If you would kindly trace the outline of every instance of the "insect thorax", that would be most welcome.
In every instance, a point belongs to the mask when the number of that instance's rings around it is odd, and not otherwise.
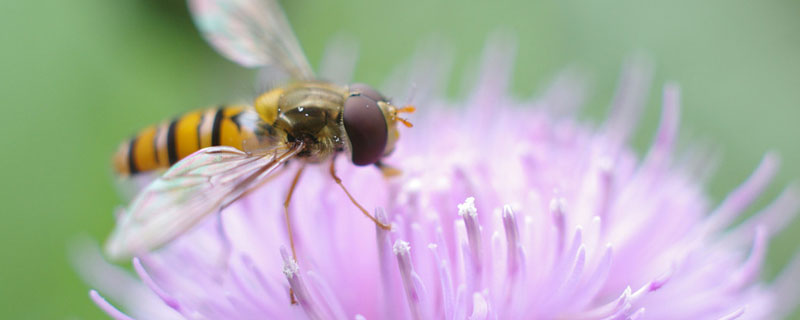
[[[327,83],[311,82],[301,82],[281,88],[274,89],[257,98],[255,104],[256,108],[263,121],[272,124],[272,127],[285,133],[287,142],[304,142],[307,146],[298,156],[312,162],[318,162],[326,159],[336,152],[344,150],[345,146],[345,135],[342,124],[342,107],[347,94],[347,90]]]

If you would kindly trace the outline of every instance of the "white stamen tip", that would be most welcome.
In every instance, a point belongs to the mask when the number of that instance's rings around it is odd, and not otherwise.
[[[550,211],[553,212],[557,212],[562,213],[566,211],[566,205],[567,207],[566,200],[563,198],[553,198],[550,203]]]
[[[468,197],[464,202],[464,203],[458,205],[458,212],[459,216],[469,215],[471,217],[476,217],[477,215],[477,210],[474,203],[475,201],[474,197]]]
[[[509,216],[513,215],[513,211],[511,206],[509,205],[504,205],[503,210],[502,217],[505,218],[509,217]]]
[[[609,157],[605,156],[598,159],[598,169],[603,172],[611,172],[613,168],[613,160]]]
[[[411,192],[416,192],[421,190],[423,186],[423,182],[418,178],[414,178],[409,181],[406,185],[406,189]]]
[[[393,247],[393,251],[395,255],[400,255],[409,253],[410,249],[410,245],[407,241],[398,240],[394,243]]]
[[[299,274],[299,266],[295,260],[294,259],[290,259],[285,261],[284,265],[283,270],[284,275],[288,278],[293,278],[298,272]]]

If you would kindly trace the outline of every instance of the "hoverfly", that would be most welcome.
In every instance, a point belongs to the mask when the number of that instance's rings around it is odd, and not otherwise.
[[[191,112],[167,122],[142,130],[133,138],[122,144],[112,160],[117,175],[129,178],[145,172],[167,169],[163,174],[143,189],[120,216],[105,248],[108,257],[118,260],[155,249],[167,243],[200,222],[203,218],[220,210],[266,182],[274,175],[278,167],[290,160],[302,162],[287,193],[284,210],[293,255],[296,260],[289,216],[289,204],[295,187],[306,164],[330,162],[330,175],[360,211],[382,228],[389,229],[358,204],[335,174],[334,158],[344,152],[356,166],[377,165],[387,177],[398,171],[381,163],[381,159],[392,152],[398,137],[397,122],[411,126],[399,113],[415,111],[413,106],[396,107],[377,91],[365,84],[339,85],[316,79],[281,9],[275,0],[189,0],[190,9],[196,24],[207,41],[225,57],[245,67],[279,68],[292,78],[287,84],[267,91],[256,98],[252,105],[227,105],[216,108]]]

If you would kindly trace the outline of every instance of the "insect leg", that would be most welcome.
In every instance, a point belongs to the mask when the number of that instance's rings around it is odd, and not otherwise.
[[[290,218],[289,211],[289,205],[295,189],[304,170],[305,164],[303,163],[297,171],[293,179],[290,187],[287,194],[284,204],[284,210],[287,227],[288,235],[292,252],[293,259],[297,261],[297,257],[295,249],[293,235]]]
[[[335,155],[331,160],[330,169],[330,173],[335,182],[339,185],[346,194],[353,204],[359,208],[365,216],[372,220],[376,225],[385,230],[391,230],[391,225],[384,224],[379,221],[361,206],[348,191],[343,184],[341,179],[336,175],[335,168]]]
[[[305,167],[305,163],[302,163],[300,167],[297,171],[293,179],[290,187],[287,194],[284,204],[284,210],[287,227],[287,232],[290,243],[293,259],[297,262],[297,257],[295,248],[291,223],[289,212],[289,207],[292,196],[303,171]],[[291,304],[298,304],[294,294],[291,288],[289,292]]]

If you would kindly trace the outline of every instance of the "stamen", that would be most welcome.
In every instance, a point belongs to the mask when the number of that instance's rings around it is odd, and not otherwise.
[[[457,206],[459,211],[458,212],[459,216],[461,216],[468,215],[472,217],[476,217],[477,215],[477,210],[474,204],[475,199],[473,198],[475,197],[468,197],[465,201],[464,203],[460,204]]]
[[[636,320],[641,319],[644,317],[645,309],[644,307],[643,307],[639,309],[634,313],[627,318],[625,319]]]
[[[613,197],[614,177],[614,167],[613,160],[607,157],[604,157],[600,159],[598,166],[599,180],[599,195],[597,213],[598,216],[604,219],[609,219],[608,213],[613,203],[614,195]]]
[[[554,285],[561,286],[566,283],[576,262],[580,257],[580,252],[578,251],[584,250],[583,239],[583,228],[579,225],[575,230],[570,247],[566,251],[561,252],[555,263],[552,267],[550,280]]]
[[[393,246],[393,252],[395,255],[399,255],[406,254],[410,252],[410,244],[407,242],[401,240],[397,240]]]
[[[463,221],[457,221],[458,227],[464,232],[459,236],[458,245],[458,249],[459,259],[458,264],[462,267],[459,274],[466,280],[463,284],[465,287],[466,292],[474,292],[478,290],[482,281],[481,274],[477,265],[476,259],[474,259],[475,256],[469,246],[468,240],[466,239],[464,234],[466,229],[463,224]],[[464,297],[458,297],[461,299],[468,299],[465,295]],[[469,303],[468,301],[464,301],[464,303]]]
[[[572,315],[565,318],[586,319],[606,319],[613,315],[622,313],[625,309],[630,307],[631,293],[632,290],[629,285],[618,298],[606,304],[597,307],[593,309]]]
[[[574,297],[573,290],[578,286],[579,282],[583,275],[584,268],[586,263],[586,257],[585,248],[582,244],[578,249],[576,256],[573,259],[573,261],[569,275],[566,279],[561,288],[559,293],[563,296]]]
[[[673,264],[668,271],[654,280],[650,282],[650,291],[654,291],[658,290],[662,287],[670,280],[677,269],[677,265]]]
[[[604,125],[605,129],[609,136],[609,139],[617,145],[621,145],[625,143],[635,129],[644,107],[652,78],[652,63],[643,57],[635,57],[629,61],[625,65],[617,87],[618,88],[612,102],[612,107]]]
[[[566,228],[565,218],[566,204],[566,200],[563,198],[553,198],[550,203],[550,210],[552,217],[554,223],[557,231],[556,238],[557,244],[556,248],[557,248],[556,256],[560,256],[564,250],[566,234],[565,230]]]
[[[396,256],[403,286],[405,290],[410,312],[413,319],[424,319],[422,311],[421,301],[423,301],[424,289],[421,284],[421,281],[412,266],[409,251],[410,253],[410,247],[409,243],[398,239],[393,246],[393,251]]]
[[[779,166],[779,157],[773,153],[767,153],[763,158],[757,168],[748,179],[726,197],[716,210],[712,212],[706,226],[706,233],[709,234],[729,226],[732,221],[763,192],[774,176]]]
[[[452,277],[446,260],[442,259],[439,253],[438,246],[432,243],[427,246],[433,253],[437,268],[439,272],[442,293],[444,314],[446,319],[451,319],[454,313],[453,309],[455,304],[455,299],[454,294]]]
[[[506,204],[503,209],[503,223],[506,235],[507,251],[507,262],[509,275],[515,276],[519,269],[519,262],[520,256],[517,254],[520,246],[519,231],[515,216],[510,206]]]
[[[756,230],[751,251],[749,256],[745,262],[741,267],[730,279],[728,289],[731,292],[735,292],[740,290],[758,276],[764,261],[766,253],[767,237],[767,232],[764,226],[759,226]]]
[[[392,271],[393,266],[392,259],[392,254],[389,248],[391,247],[390,236],[390,231],[384,229],[376,224],[376,239],[378,251],[378,258],[381,278],[382,290],[382,294],[383,318],[389,318],[397,313],[395,301],[399,300],[395,274]],[[388,224],[388,219],[383,208],[378,207],[375,212],[376,219],[383,224]]]
[[[721,320],[734,320],[740,318],[746,311],[746,306],[744,306],[731,313],[720,318],[718,319]]]
[[[770,290],[776,293],[775,309],[773,313],[774,318],[785,318],[793,312],[796,306],[796,302],[800,296],[800,288],[798,288],[797,283],[800,282],[800,254],[796,254],[792,259],[780,273],[771,283]]]
[[[656,136],[644,161],[644,166],[654,168],[658,168],[664,164],[668,160],[673,149],[677,134],[680,121],[680,91],[676,84],[667,84],[663,90],[663,96],[661,121],[657,130]]]
[[[265,294],[261,292],[255,292],[258,288],[258,281],[253,273],[249,269],[247,262],[248,258],[244,253],[237,256],[242,263],[235,263],[231,264],[230,274],[233,286],[242,292],[242,301],[257,310],[252,310],[252,312],[264,315],[278,306],[270,306],[271,302],[279,300],[285,304],[284,300],[277,297],[273,299],[265,298]],[[226,298],[240,300],[232,296],[226,294]]]
[[[265,293],[266,296],[271,297],[278,297],[278,293],[273,286],[269,284],[264,275],[261,271],[255,264],[250,257],[246,255],[242,255],[241,258],[242,262],[247,269],[252,273],[255,278],[257,286],[261,288]]]
[[[116,320],[132,320],[134,319],[125,314],[112,305],[106,300],[95,290],[90,290],[89,294],[94,303],[110,317]]]
[[[751,240],[754,232],[760,226],[764,227],[769,235],[773,235],[779,232],[791,224],[797,214],[800,213],[800,188],[795,184],[791,184],[771,203],[768,206],[752,216],[731,231],[731,242],[739,244],[743,244]]]
[[[473,295],[473,310],[472,314],[468,319],[489,319],[489,307],[488,303],[484,297],[480,293],[476,292]]]
[[[509,34],[502,32],[497,32],[489,36],[488,43],[482,54],[478,79],[480,79],[474,90],[474,104],[480,106],[485,106],[484,110],[488,109],[491,110],[497,97],[502,97],[508,87],[514,73],[514,61],[517,51],[517,41]]]
[[[281,247],[280,252],[282,258],[284,262],[283,272],[287,279],[298,304],[302,307],[306,314],[311,319],[325,319],[319,313],[317,309],[311,304],[311,295],[301,277],[298,264],[291,256],[288,252],[285,247]]]
[[[309,280],[312,287],[317,289],[316,292],[320,295],[322,306],[329,314],[335,315],[331,318],[340,319],[346,319],[346,313],[343,308],[341,303],[331,287],[323,276],[313,271],[309,271],[305,274]]]
[[[388,238],[388,234],[392,230],[381,227],[381,225],[391,225],[388,219],[384,209],[382,207],[378,207],[375,211],[375,219],[381,224],[376,224],[376,230],[377,236],[379,240],[386,239]]]
[[[481,263],[483,254],[482,251],[482,242],[479,222],[477,216],[477,210],[474,203],[474,197],[468,197],[464,203],[458,205],[458,214],[463,218],[467,232],[467,236],[471,253],[471,258],[476,269],[475,272],[479,274],[481,273]]]
[[[612,265],[612,260],[613,248],[611,244],[607,244],[599,261],[593,273],[587,278],[588,280],[583,284],[581,289],[572,299],[572,305],[582,305],[591,301],[598,293],[606,282]]]
[[[669,281],[676,270],[676,266],[672,265],[670,269],[666,273],[651,281],[643,286],[638,290],[632,293],[630,297],[630,304],[635,304],[647,294],[658,290],[662,287]]]
[[[146,271],[141,263],[140,259],[135,257],[133,260],[133,265],[136,272],[145,285],[147,285],[166,305],[180,313],[181,309],[179,304],[177,300],[172,297],[168,294],[159,286],[155,282]]]
[[[294,259],[286,259],[284,256],[284,261],[285,263],[282,271],[287,278],[293,278],[299,271],[299,266]]]

